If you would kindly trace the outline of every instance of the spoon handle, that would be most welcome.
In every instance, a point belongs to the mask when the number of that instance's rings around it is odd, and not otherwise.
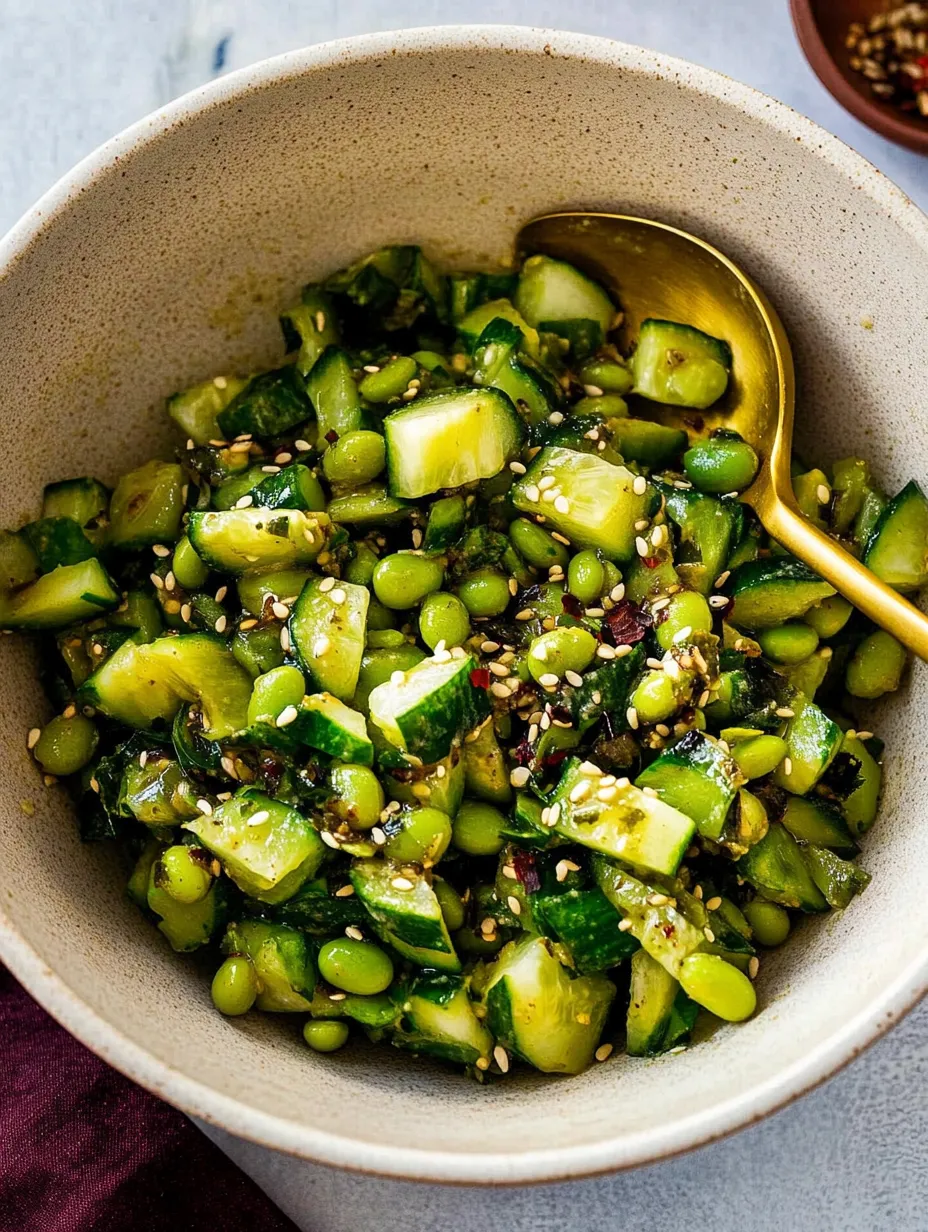
[[[811,567],[868,617],[895,637],[912,652],[928,662],[928,616],[880,579],[828,535],[810,522],[797,510],[779,500],[764,509],[762,521],[766,530],[796,557]]]

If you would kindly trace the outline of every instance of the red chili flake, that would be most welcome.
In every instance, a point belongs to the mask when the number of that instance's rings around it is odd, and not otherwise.
[[[735,605],[735,601],[733,597],[730,597],[725,607],[723,608],[714,608],[714,614],[724,621],[729,616]]]
[[[675,927],[671,924],[667,924],[663,926],[661,930],[666,938],[670,938],[674,935],[675,931]]]
[[[542,759],[542,763],[545,768],[553,767],[558,765],[566,759],[568,755],[568,750],[561,750],[555,751],[547,755]]]
[[[514,853],[512,863],[517,878],[528,894],[536,892],[541,889],[541,880],[536,866],[534,853],[530,851],[520,850]]]
[[[578,620],[582,618],[584,614],[584,609],[581,603],[573,594],[565,593],[562,597],[562,608],[566,614]]]
[[[490,673],[488,669],[484,668],[475,668],[469,674],[469,678],[472,685],[476,688],[488,689],[490,684]]]
[[[616,645],[630,645],[642,640],[653,624],[653,618],[650,613],[631,600],[623,599],[607,612],[604,619]]]
[[[330,429],[325,435],[325,439],[328,443],[333,444],[339,439],[339,435],[334,429]]]
[[[534,759],[534,747],[526,737],[521,742],[511,750],[511,755],[514,761],[520,766],[530,765]]]

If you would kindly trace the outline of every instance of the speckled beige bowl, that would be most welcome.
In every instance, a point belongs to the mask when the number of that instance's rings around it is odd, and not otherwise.
[[[159,400],[179,387],[218,371],[274,361],[281,351],[275,314],[306,281],[385,241],[418,241],[449,262],[483,267],[506,259],[517,224],[541,211],[573,203],[655,216],[699,232],[741,261],[771,293],[790,330],[798,361],[800,445],[817,458],[864,452],[889,489],[928,472],[926,312],[928,220],[860,157],[785,107],[718,75],[615,42],[523,28],[445,29],[361,38],[295,53],[223,79],[136,126],[75,169],[7,238],[0,254],[0,393],[5,446],[0,453],[0,525],[33,513],[42,483],[86,470],[108,478],[170,444]],[[924,990],[928,968],[928,790],[922,768],[928,712],[928,672],[918,669],[906,694],[871,719],[887,741],[885,801],[864,855],[874,884],[846,913],[808,924],[788,949],[762,963],[760,1014],[682,1055],[648,1063],[617,1058],[573,1080],[525,1078],[486,1087],[384,1048],[315,1057],[302,1045],[295,1023],[259,1016],[223,1021],[211,1008],[207,983],[193,963],[178,959],[123,897],[122,874],[106,849],[79,845],[64,795],[44,791],[25,750],[25,731],[45,714],[28,650],[13,638],[1,640],[0,955],[43,1004],[102,1057],[183,1109],[257,1141],[324,1162],[403,1177],[481,1183],[553,1179],[641,1163],[707,1141],[756,1119],[827,1077],[899,1017]]]

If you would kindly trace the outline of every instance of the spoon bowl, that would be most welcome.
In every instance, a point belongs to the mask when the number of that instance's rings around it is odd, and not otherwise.
[[[703,240],[665,223],[631,216],[577,211],[549,214],[532,220],[518,233],[517,248],[521,254],[540,252],[570,262],[605,284],[622,308],[621,341],[627,349],[636,343],[641,322],[648,317],[682,322],[728,342],[733,353],[732,374],[726,394],[707,411],[651,404],[660,422],[686,430],[690,436],[704,436],[721,427],[738,432],[757,451],[761,464],[755,480],[740,498],[754,509],[768,534],[823,577],[859,609],[922,658],[928,660],[928,617],[878,578],[839,543],[801,514],[789,478],[795,401],[794,365],[786,330],[761,289],[734,262]]]

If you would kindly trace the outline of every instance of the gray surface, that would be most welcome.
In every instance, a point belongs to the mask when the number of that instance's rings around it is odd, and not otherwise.
[[[789,102],[856,147],[928,208],[928,163],[883,141],[841,110],[819,85],[795,46],[784,0],[715,0],[711,5],[693,0],[578,0],[566,7],[547,0],[474,0],[464,8],[440,1],[295,3],[285,0],[53,0],[41,7],[22,0],[2,0],[0,10],[0,231],[5,228],[64,171],[103,140],[166,100],[226,69],[303,44],[378,29],[466,20],[560,26],[648,45],[725,71]],[[437,1228],[527,1230],[624,1229],[704,1225],[721,1232],[776,1228],[916,1231],[928,1227],[928,1175],[918,1147],[928,1131],[927,1005],[836,1080],[762,1125],[679,1160],[606,1180],[501,1192],[464,1192],[352,1177],[278,1156],[212,1130],[206,1131],[305,1228],[318,1232]]]

